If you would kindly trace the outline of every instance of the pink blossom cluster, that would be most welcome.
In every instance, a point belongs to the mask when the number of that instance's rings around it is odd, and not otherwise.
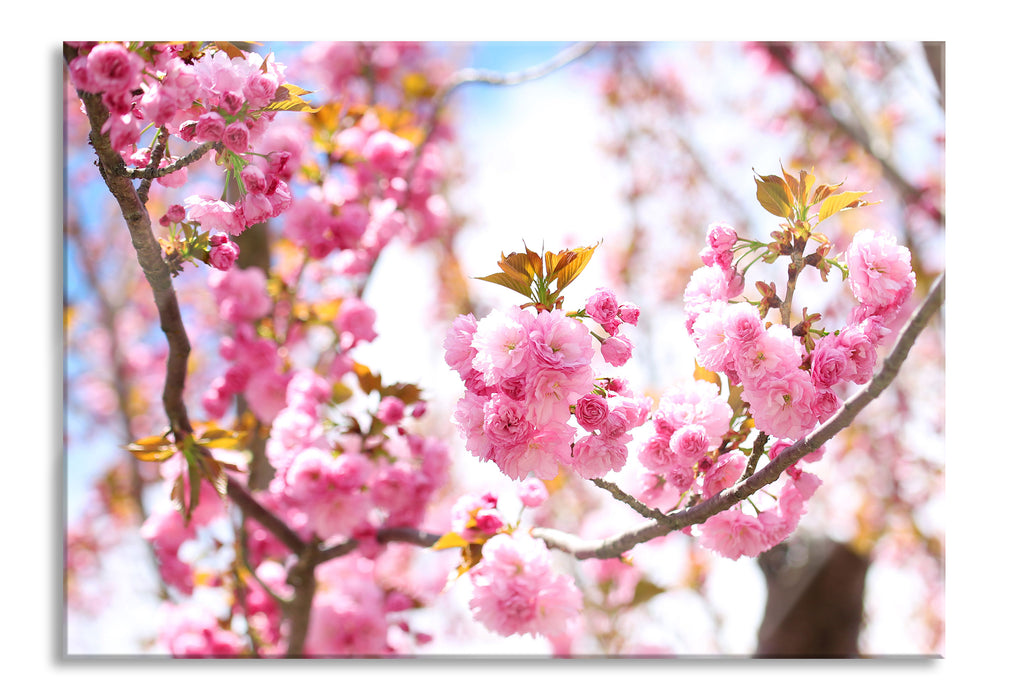
[[[408,42],[380,43],[318,42],[307,47],[303,55],[303,68],[321,83],[333,101],[367,108],[350,126],[343,125],[332,135],[330,161],[335,164],[320,185],[313,188],[289,217],[289,235],[318,260],[335,253],[330,262],[339,274],[359,274],[368,271],[383,248],[396,237],[414,245],[446,234],[450,216],[448,204],[440,189],[448,176],[445,144],[452,134],[442,119],[418,149],[415,125],[423,124],[433,108],[431,91],[414,87],[419,84],[433,89],[449,74],[443,61],[424,44]],[[386,118],[391,112],[401,114],[396,127]]]
[[[862,304],[854,311],[848,326],[818,339],[812,353],[807,353],[801,341],[787,326],[764,322],[756,308],[744,299],[734,299],[742,293],[742,279],[731,266],[731,255],[724,255],[728,241],[736,241],[723,225],[709,229],[705,260],[711,262],[693,273],[684,296],[688,316],[687,327],[698,350],[697,361],[708,370],[724,373],[732,383],[743,387],[743,396],[758,429],[778,438],[799,439],[838,410],[841,402],[834,390],[839,382],[865,383],[871,378],[876,359],[876,347],[887,331],[884,324],[893,318],[915,285],[906,248],[895,245],[892,237],[867,231],[858,233],[847,252],[852,289]]]
[[[190,195],[184,201],[187,218],[196,223],[205,231],[214,231],[231,236],[238,236],[248,228],[280,215],[292,206],[293,196],[283,176],[289,154],[285,151],[271,153],[267,157],[255,156],[241,168],[237,175],[242,185],[242,196],[234,203],[201,194]]]
[[[555,571],[551,564],[549,552],[542,541],[525,534],[501,535],[493,536],[483,547],[481,561],[469,571],[473,587],[470,607],[476,620],[493,632],[505,636],[520,634],[549,637],[563,635],[581,611],[582,595],[570,576]]]
[[[305,642],[305,653],[315,657],[342,657],[389,654],[396,652],[388,644],[387,596],[376,581],[376,562],[355,551],[318,567],[316,571],[318,589],[313,601],[308,633]]]
[[[482,461],[493,461],[509,477],[518,481],[530,473],[542,480],[554,479],[561,467],[568,467],[589,479],[623,467],[627,456],[628,431],[642,424],[648,414],[639,397],[621,395],[596,386],[591,366],[594,350],[590,333],[584,324],[560,310],[543,311],[535,315],[515,306],[504,311],[494,310],[478,322],[472,314],[457,317],[444,343],[446,363],[462,377],[466,390],[456,407],[453,419],[465,439],[468,450]],[[577,438],[578,429],[569,423],[573,414],[588,435]]]
[[[704,491],[720,490],[717,485],[727,482],[731,485],[742,471],[742,465],[730,454],[718,456],[712,454],[720,444],[723,436],[730,428],[732,410],[724,397],[719,395],[718,387],[710,382],[694,380],[663,394],[651,417],[654,433],[644,443],[639,452],[639,459],[649,473],[643,476],[648,492],[667,484],[681,494],[695,487],[697,476],[703,475]],[[644,498],[655,501],[653,494]]]
[[[221,237],[211,243],[210,265],[226,271],[237,256],[238,246],[227,237],[239,235],[248,227],[282,214],[293,202],[285,166],[291,154],[286,151],[273,151],[261,156],[259,144],[276,114],[263,109],[274,100],[284,80],[285,66],[255,53],[230,58],[223,50],[208,51],[192,62],[181,57],[182,44],[148,44],[135,49],[118,42],[82,42],[74,44],[80,53],[68,65],[73,84],[85,92],[99,94],[110,115],[102,129],[129,166],[148,167],[151,155],[149,148],[137,148],[137,142],[148,123],[183,141],[196,143],[217,142],[233,157],[228,166],[240,184],[240,197],[233,203],[204,195],[192,195],[185,200],[186,216],[207,231],[216,231]],[[187,181],[186,167],[156,179],[165,187],[179,187]],[[158,167],[171,166],[177,158],[163,158]]]
[[[434,87],[438,87],[451,72],[451,66],[441,59],[422,42],[316,42],[306,47],[302,55],[304,68],[331,94],[353,103],[365,103],[372,100],[379,103],[400,106],[403,102],[403,85],[409,78],[421,76]]]
[[[349,436],[337,441],[328,434],[323,423],[332,394],[332,384],[310,370],[298,370],[287,385],[286,405],[274,420],[266,448],[267,456],[276,471],[268,489],[276,498],[275,504],[297,530],[314,534],[325,540],[337,535],[363,537],[383,526],[419,526],[430,498],[448,480],[448,449],[441,441],[412,434],[399,424],[392,433],[364,441]],[[377,445],[380,439],[382,450],[370,450]]]
[[[882,324],[889,324],[897,317],[916,286],[916,276],[911,263],[910,251],[906,247],[898,245],[893,235],[865,229],[856,233],[845,252],[845,256],[849,274],[848,280],[851,290],[860,304],[852,313],[849,322],[864,321],[875,317]]]
[[[190,519],[187,523],[182,514],[173,507],[152,511],[141,527],[140,535],[151,544],[157,561],[160,576],[165,583],[185,595],[192,594],[194,586],[194,573],[191,565],[179,558],[179,551],[184,543],[195,538],[198,527],[207,525],[220,517],[224,512],[220,497],[208,481],[204,480],[200,485],[199,504],[192,510]],[[187,469],[183,455],[177,454],[161,465],[162,476],[166,483],[171,483]],[[188,475],[186,481],[186,491],[188,500]]]
[[[79,54],[67,64],[75,87],[85,92],[99,94],[110,116],[102,131],[109,132],[115,149],[127,155],[132,150],[146,122],[166,128],[169,133],[189,141],[220,141],[232,152],[244,154],[274,116],[262,110],[273,101],[284,79],[285,66],[254,53],[232,58],[221,50],[208,51],[195,61],[188,62],[180,54],[186,48],[181,44],[151,44],[134,49],[118,42],[75,42]]]
[[[218,420],[226,414],[236,395],[243,393],[251,409],[262,422],[271,423],[286,405],[285,396],[288,382],[292,375],[281,358],[305,336],[298,324],[288,326],[283,349],[274,337],[263,337],[257,330],[260,320],[271,317],[273,307],[265,274],[259,267],[244,268],[233,268],[227,271],[212,270],[208,276],[208,284],[221,319],[230,324],[230,333],[221,339],[220,355],[228,364],[223,374],[212,381],[202,397],[202,406],[210,418]],[[376,313],[370,305],[354,296],[342,299],[332,327],[335,338],[334,348],[337,352],[328,366],[331,379],[337,380],[353,366],[348,352],[362,343],[374,340],[377,336],[375,329]],[[390,422],[396,408],[388,401],[383,414]]]
[[[793,466],[787,470],[788,477],[774,505],[754,515],[744,513],[741,504],[714,515],[697,527],[700,545],[734,561],[741,556],[753,557],[780,543],[795,530],[801,517],[805,512],[805,505],[822,482],[816,475]]]
[[[179,658],[232,658],[240,656],[248,651],[244,638],[232,630],[224,628],[212,612],[197,606],[165,602],[162,607],[166,622],[159,630],[158,641],[172,656]]]
[[[305,249],[312,258],[321,260],[335,253],[332,263],[337,271],[347,274],[359,274],[368,270],[385,247],[396,238],[415,244],[432,238],[444,231],[449,215],[447,202],[438,190],[444,178],[441,150],[438,142],[429,142],[419,154],[413,142],[383,127],[374,113],[368,112],[354,125],[341,130],[334,138],[337,160],[342,163],[325,182],[312,188],[291,209],[286,218],[286,234]]]
[[[468,494],[461,496],[453,505],[450,512],[451,531],[458,534],[468,541],[476,542],[495,534],[505,526],[505,521],[498,508],[498,500],[496,495],[490,492],[477,495]]]
[[[600,324],[609,337],[602,340],[600,348],[603,359],[608,363],[616,367],[623,366],[631,358],[634,344],[620,331],[620,326],[625,323],[636,327],[640,314],[640,309],[634,304],[618,302],[615,294],[610,288],[600,288],[586,300],[585,311],[588,317]]]
[[[222,338],[219,349],[222,358],[229,363],[223,375],[214,379],[202,396],[202,406],[209,417],[216,420],[226,414],[236,395],[243,394],[249,402],[250,408],[262,422],[270,423],[284,404],[284,393],[290,376],[283,368],[276,341],[262,337],[256,331],[256,323],[272,311],[272,303],[268,293],[265,273],[259,268],[252,267],[247,269],[233,268],[227,271],[212,270],[208,276],[208,285],[221,318],[231,325],[231,334]]]

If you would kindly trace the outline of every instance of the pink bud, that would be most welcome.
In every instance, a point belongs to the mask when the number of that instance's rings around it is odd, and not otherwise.
[[[604,340],[601,345],[601,350],[603,358],[606,362],[616,367],[622,366],[630,359],[633,349],[633,345],[626,337],[617,335]]]

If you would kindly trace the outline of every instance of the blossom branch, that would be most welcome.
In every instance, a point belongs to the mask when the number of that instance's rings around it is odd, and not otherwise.
[[[172,431],[177,441],[193,431],[183,398],[188,362],[191,346],[184,326],[169,267],[162,258],[160,245],[154,235],[149,215],[129,177],[122,174],[125,170],[124,160],[112,146],[109,136],[102,132],[102,127],[110,116],[99,95],[78,90],[78,96],[82,100],[91,127],[90,141],[98,157],[99,171],[120,209],[127,226],[139,263],[152,290],[163,332],[168,344],[168,356],[162,402]],[[76,49],[64,44],[64,57],[68,64],[77,54]]]
[[[483,83],[497,85],[515,85],[543,77],[584,56],[596,46],[596,42],[579,42],[568,47],[547,61],[523,70],[504,73],[482,69],[469,68],[458,71],[441,90],[441,95],[437,99],[440,103],[453,90],[463,84],[470,83]]]
[[[150,165],[160,163],[167,147],[167,142],[169,135],[166,129],[163,128],[158,130],[155,145],[150,156]],[[141,202],[146,205],[148,198],[150,187],[155,177],[151,176],[144,178],[137,190],[137,195]]]
[[[222,148],[221,142],[206,142],[197,147],[192,151],[169,165],[162,168],[152,165],[160,161],[160,156],[157,160],[152,156],[150,165],[145,168],[130,168],[123,165],[118,173],[128,178],[148,180],[171,174],[198,161],[212,149]]]
[[[138,261],[152,290],[162,330],[168,344],[168,354],[162,402],[172,432],[177,442],[193,432],[183,396],[188,371],[187,364],[191,348],[168,266],[162,258],[161,247],[154,235],[149,215],[126,171],[123,159],[112,147],[109,137],[101,132],[109,114],[99,95],[78,90],[78,96],[82,100],[91,128],[90,141],[98,157],[99,170],[110,192],[116,200],[127,226]],[[228,477],[228,495],[245,514],[257,520],[295,553],[302,553],[305,543],[285,524],[259,504],[240,483]],[[69,63],[76,55],[76,49],[64,44],[64,58]],[[215,144],[205,144],[201,147],[204,153]]]
[[[880,369],[862,389],[846,401],[838,412],[804,438],[785,449],[763,468],[744,480],[699,504],[669,513],[663,522],[652,522],[606,539],[584,540],[574,535],[546,528],[535,528],[532,534],[544,540],[549,546],[569,553],[580,559],[618,557],[638,544],[705,521],[717,513],[724,511],[772,483],[790,466],[803,457],[815,451],[853,422],[862,409],[877,397],[892,383],[915,341],[944,301],[945,276],[942,272],[933,284],[925,299],[899,334],[893,348]]]

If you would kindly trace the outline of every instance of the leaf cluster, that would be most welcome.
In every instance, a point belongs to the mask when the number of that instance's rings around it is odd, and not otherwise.
[[[525,246],[525,251],[502,255],[498,265],[502,271],[476,279],[490,282],[514,290],[531,301],[522,307],[533,306],[539,311],[562,308],[563,300],[561,293],[585,269],[599,243],[593,246],[562,250],[557,253],[547,251],[539,255]]]

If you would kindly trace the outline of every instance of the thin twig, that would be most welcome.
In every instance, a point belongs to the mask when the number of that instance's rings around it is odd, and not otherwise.
[[[599,478],[592,478],[592,483],[608,492],[617,500],[629,506],[638,513],[647,518],[653,519],[659,522],[667,522],[667,517],[661,510],[650,508],[622,490],[617,485]]]
[[[130,168],[123,165],[118,174],[131,179],[140,179],[147,180],[159,178],[173,173],[196,162],[212,149],[222,148],[222,144],[218,142],[205,142],[189,153],[163,168],[159,168],[154,165],[155,161],[152,156],[151,164],[145,168]]]
[[[158,132],[153,150],[151,151],[149,163],[152,168],[161,162],[167,147],[167,143],[169,136],[167,129],[161,128]],[[140,185],[137,189],[137,195],[142,204],[146,205],[151,185],[154,179],[154,175],[143,178]]]

